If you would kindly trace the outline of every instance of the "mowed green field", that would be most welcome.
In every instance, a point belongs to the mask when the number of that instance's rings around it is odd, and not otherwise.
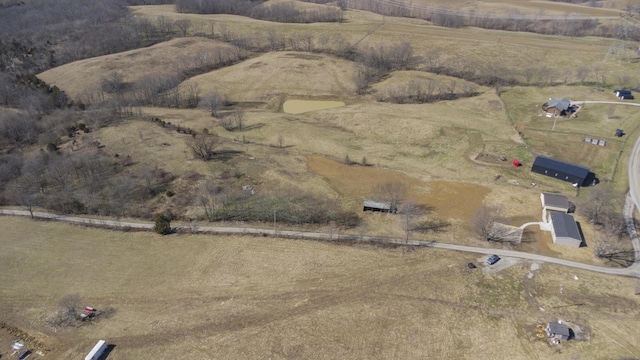
[[[522,359],[596,359],[640,356],[636,330],[640,315],[640,300],[633,293],[634,281],[542,264],[529,280],[530,263],[520,263],[492,275],[465,267],[467,262],[482,260],[476,255],[434,250],[385,249],[361,245],[352,246],[271,238],[174,235],[164,237],[149,233],[125,233],[77,227],[51,222],[39,222],[21,218],[0,217],[0,270],[0,316],[4,321],[33,335],[52,350],[41,358],[76,359],[85,355],[99,338],[115,346],[108,359],[209,358],[232,359],[378,359],[401,358],[459,359],[468,358]],[[46,317],[56,310],[61,297],[77,293],[85,303],[98,309],[115,308],[115,315],[88,325],[52,332],[43,324]],[[570,341],[553,347],[535,337],[534,325],[559,319],[575,322],[590,334],[588,341]]]

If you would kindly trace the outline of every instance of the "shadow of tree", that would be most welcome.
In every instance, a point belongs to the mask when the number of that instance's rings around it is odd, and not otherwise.
[[[226,162],[239,155],[244,154],[244,152],[243,151],[231,150],[219,150],[221,151],[216,151],[212,156],[210,160],[214,160]]]

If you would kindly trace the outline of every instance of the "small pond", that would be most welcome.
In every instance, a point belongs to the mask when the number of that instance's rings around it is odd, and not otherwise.
[[[334,108],[338,107],[345,106],[345,103],[341,101],[327,101],[305,100],[286,100],[283,105],[283,112],[290,114],[299,114],[312,111]]]

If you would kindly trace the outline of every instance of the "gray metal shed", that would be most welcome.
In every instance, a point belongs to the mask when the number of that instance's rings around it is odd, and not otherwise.
[[[577,248],[581,246],[583,240],[577,224],[572,216],[568,214],[559,212],[551,212],[550,217],[551,227],[553,243]]]
[[[568,340],[570,337],[570,329],[566,324],[562,323],[554,322],[549,322],[545,330],[549,338],[556,338],[560,340]]]
[[[569,210],[569,202],[566,196],[558,194],[545,193],[541,193],[541,201],[543,209],[548,210],[557,211],[567,213]]]

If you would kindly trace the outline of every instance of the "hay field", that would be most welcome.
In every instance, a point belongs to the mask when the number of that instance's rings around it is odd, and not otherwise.
[[[331,56],[318,54],[288,51],[264,54],[235,65],[190,78],[188,81],[197,83],[203,94],[208,93],[215,90],[226,95],[230,101],[266,101],[284,94],[291,98],[300,97],[306,98],[313,97],[338,97],[342,99],[351,98],[355,92],[354,77],[354,70],[352,62]]]
[[[427,358],[440,359],[486,357],[520,359],[591,359],[639,356],[635,330],[640,316],[640,302],[632,293],[633,281],[545,265],[528,280],[529,264],[516,265],[493,275],[465,268],[468,261],[479,261],[476,255],[432,250],[414,251],[265,238],[175,235],[163,237],[148,233],[120,233],[17,218],[0,218],[2,252],[0,256],[0,319],[33,335],[51,349],[45,358],[78,358],[87,353],[99,337],[115,345],[109,359],[214,357],[229,359],[263,358],[282,359],[290,358],[345,359]],[[114,307],[116,314],[93,324],[52,333],[42,323],[57,306],[59,299],[69,294],[79,294],[86,303],[99,309]],[[571,320],[591,330],[590,341],[562,343],[559,352],[534,336],[533,325],[558,319]],[[564,292],[558,295],[558,284],[564,284]]]
[[[604,1],[600,2],[601,7],[591,7],[584,4],[576,4],[548,1],[525,1],[503,0],[485,0],[472,2],[460,0],[451,0],[453,1],[439,0],[434,1],[428,0],[415,0],[412,4],[465,11],[474,11],[477,13],[487,13],[503,15],[511,14],[536,15],[542,14],[552,16],[558,16],[568,14],[576,15],[599,16],[618,16],[623,5],[619,2],[613,1]]]
[[[232,47],[225,43],[205,38],[195,37],[177,38],[148,47],[119,53],[81,60],[50,69],[38,75],[43,80],[62,89],[75,100],[99,91],[101,78],[112,72],[120,72],[125,83],[133,83],[148,75],[163,75],[176,73],[186,60],[196,56],[200,53],[208,52],[218,48],[228,49]]]
[[[414,19],[387,17],[362,11],[345,11],[345,21],[341,23],[287,24],[266,22],[240,16],[185,14],[176,13],[171,5],[132,7],[134,13],[154,19],[163,16],[173,19],[191,19],[194,23],[194,33],[204,33],[219,36],[223,33],[230,34],[252,34],[256,36],[263,36],[271,30],[281,34],[310,33],[319,38],[323,35],[338,33],[351,43],[358,42],[364,46],[401,41],[407,41],[411,43],[417,55],[422,56],[428,51],[439,51],[443,57],[443,61],[451,61],[457,57],[463,57],[476,60],[479,65],[491,64],[495,67],[497,58],[500,66],[518,69],[524,65],[547,64],[555,69],[565,71],[572,70],[574,66],[590,65],[603,60],[612,42],[608,39],[594,37],[574,38],[519,32],[509,32],[472,28],[453,29],[434,26],[425,21]],[[607,69],[616,73],[617,65],[606,63]],[[634,72],[630,69],[624,72],[632,76]],[[540,6],[552,5],[563,5],[546,3]]]

